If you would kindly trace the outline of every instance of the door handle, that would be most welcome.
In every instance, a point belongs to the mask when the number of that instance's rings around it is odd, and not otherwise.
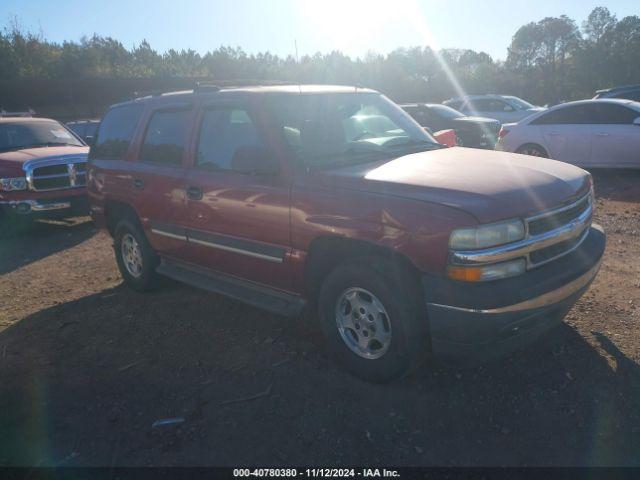
[[[188,198],[192,200],[201,200],[203,196],[202,188],[194,186],[190,186],[186,188],[186,193]]]
[[[133,179],[133,184],[134,188],[138,188],[139,189],[144,187],[144,183],[142,179],[136,179]]]
[[[608,133],[600,132],[602,133],[597,133],[597,136],[600,137],[608,137],[609,135],[609,133]]]

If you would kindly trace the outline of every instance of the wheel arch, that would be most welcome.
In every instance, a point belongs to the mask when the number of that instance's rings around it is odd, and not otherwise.
[[[310,298],[315,300],[326,276],[339,265],[347,261],[359,258],[374,256],[384,258],[403,268],[416,282],[420,283],[420,271],[410,259],[404,254],[388,247],[362,240],[340,237],[324,236],[314,239],[310,245],[306,262],[304,278],[305,282],[305,291]]]
[[[514,151],[517,153],[521,153],[523,149],[530,146],[535,147],[541,150],[544,154],[544,158],[550,158],[549,153],[547,148],[541,144],[537,142],[526,142],[522,144]]]
[[[115,230],[117,225],[120,220],[125,218],[130,220],[140,227],[142,226],[138,215],[134,208],[129,203],[112,200],[108,200],[105,205],[106,215],[106,223],[108,231],[112,237],[115,235]]]

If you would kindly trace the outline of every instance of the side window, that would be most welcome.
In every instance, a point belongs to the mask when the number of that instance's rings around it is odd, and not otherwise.
[[[592,123],[590,112],[588,105],[579,105],[575,106],[570,106],[551,111],[539,117],[530,123],[532,125],[551,125],[574,124],[587,124]]]
[[[511,111],[514,109],[502,100],[490,99],[479,99],[474,101],[477,111],[492,112],[498,112]]]
[[[81,137],[85,137],[86,128],[86,124],[80,123],[73,123],[75,124],[67,125],[75,134],[76,134]]]
[[[635,119],[640,116],[640,113],[626,107],[618,105],[604,103],[598,104],[592,104],[592,119],[591,123],[598,124],[632,124]]]
[[[160,110],[154,113],[149,121],[139,156],[140,161],[155,163],[166,165],[177,165],[181,164],[186,143],[188,127],[188,122],[191,112],[191,110],[181,109],[179,110]]]
[[[124,159],[127,150],[143,111],[142,105],[131,105],[129,106],[115,107],[107,112],[100,125],[97,135],[96,141],[90,151],[90,158],[94,158],[116,160]]]
[[[212,108],[205,111],[200,128],[195,163],[197,167],[216,170],[232,170],[232,165],[235,154],[241,147],[259,147],[263,145],[257,129],[249,114],[244,108],[222,107],[220,108]]]

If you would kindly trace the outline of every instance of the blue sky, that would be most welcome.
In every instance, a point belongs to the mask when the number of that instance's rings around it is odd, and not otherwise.
[[[640,0],[535,0],[224,0],[1,0],[0,5],[0,23],[6,26],[14,15],[25,28],[43,33],[46,38],[54,41],[79,40],[81,36],[96,34],[118,38],[128,48],[146,39],[158,50],[191,48],[202,53],[222,45],[239,46],[252,53],[268,50],[281,55],[294,54],[296,41],[300,55],[318,51],[325,52],[338,49],[352,56],[362,56],[369,50],[385,54],[400,46],[430,45],[439,48],[471,48],[485,51],[495,58],[504,59],[512,36],[522,24],[548,16],[568,15],[580,24],[595,6],[604,5],[620,18],[629,15],[640,15]]]

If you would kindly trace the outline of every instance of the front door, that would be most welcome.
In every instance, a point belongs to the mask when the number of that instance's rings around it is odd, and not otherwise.
[[[590,111],[587,105],[573,105],[553,110],[535,119],[531,124],[539,126],[546,148],[551,158],[580,166],[589,166],[591,161],[591,142],[592,128],[590,124]]]
[[[186,175],[187,211],[188,260],[192,263],[251,281],[288,290],[292,288],[289,260],[290,248],[290,181],[285,174],[255,174],[241,173],[234,169],[234,160],[238,151],[243,148],[265,147],[265,135],[251,109],[241,103],[233,104],[224,102],[203,105],[197,121],[197,135],[193,138],[191,167]]]
[[[186,236],[183,225],[186,211],[186,195],[184,187],[186,172],[186,149],[193,119],[193,112],[190,105],[176,105],[151,112],[148,117],[147,125],[140,144],[136,162],[132,163],[127,181],[130,185],[136,208],[146,234],[153,248],[164,256],[180,259],[184,257],[186,246]]]

